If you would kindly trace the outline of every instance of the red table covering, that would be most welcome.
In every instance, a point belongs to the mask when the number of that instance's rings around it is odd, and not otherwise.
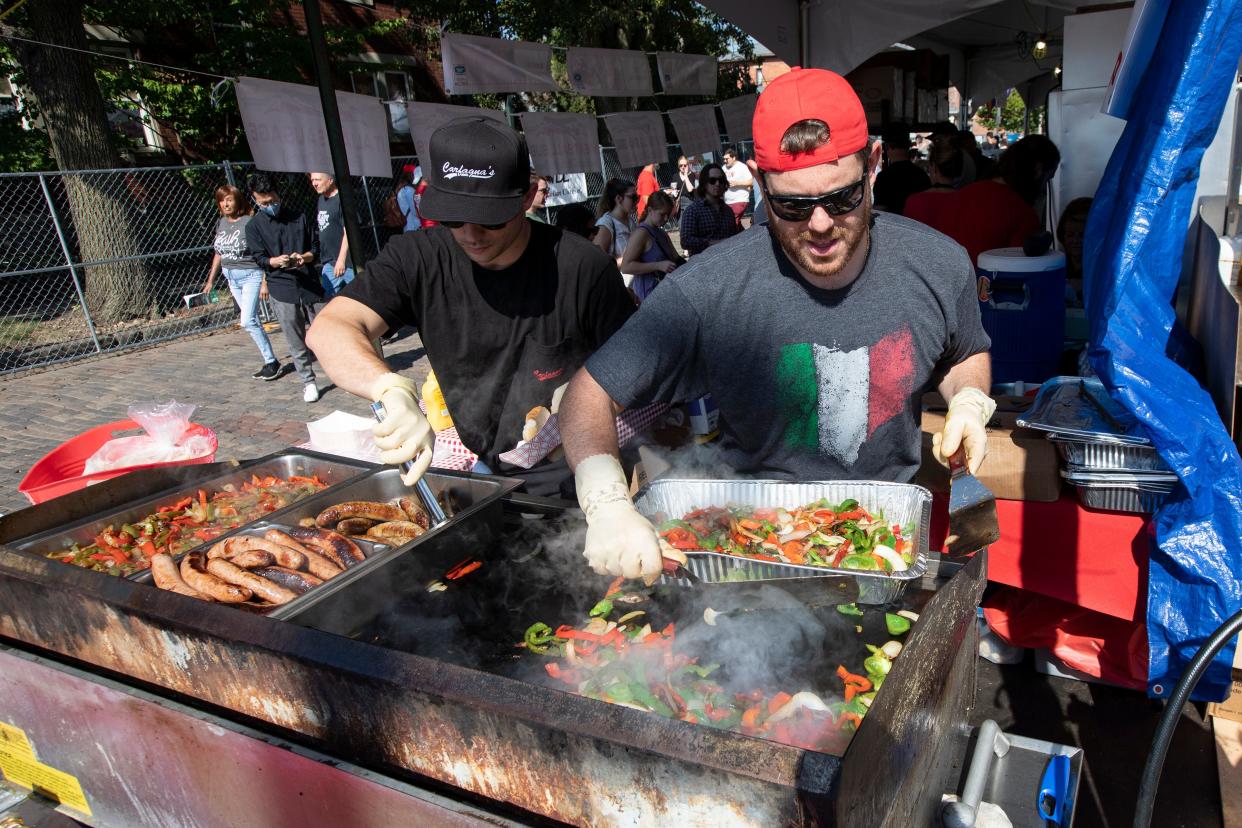
[[[989,580],[1045,595],[1074,605],[1128,621],[1144,620],[1149,547],[1148,516],[1085,509],[1070,492],[1054,502],[996,500],[1001,539],[989,549]],[[931,549],[941,549],[947,532],[948,495],[934,495],[931,541]]]

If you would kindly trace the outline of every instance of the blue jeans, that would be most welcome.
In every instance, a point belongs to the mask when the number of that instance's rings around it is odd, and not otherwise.
[[[334,275],[334,262],[324,262],[321,268],[321,282],[325,291],[325,299],[330,299],[338,293],[344,285],[353,281],[355,277],[352,267],[347,267],[340,279]]]
[[[240,309],[240,326],[248,332],[258,348],[266,364],[276,360],[271,344],[257,316],[259,294],[263,279],[263,271],[256,269],[222,268],[232,294]]]

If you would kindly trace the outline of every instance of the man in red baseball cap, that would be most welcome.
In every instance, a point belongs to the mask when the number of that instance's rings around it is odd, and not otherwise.
[[[964,445],[970,467],[977,470],[987,448],[984,425],[991,414],[989,340],[981,325],[973,268],[961,246],[921,224],[871,210],[871,192],[881,147],[870,140],[862,104],[843,77],[822,69],[795,69],[766,86],[754,113],[754,161],[748,162],[763,191],[770,220],[705,251],[663,281],[622,329],[590,358],[571,384],[560,411],[560,427],[588,526],[585,555],[594,570],[629,577],[654,577],[661,569],[657,532],[634,508],[618,460],[613,416],[616,409],[656,401],[689,401],[710,393],[720,410],[721,476],[741,475],[790,480],[911,480],[921,461],[920,398],[925,388],[938,388],[951,403],[944,432],[936,437],[937,450],[952,454]]]

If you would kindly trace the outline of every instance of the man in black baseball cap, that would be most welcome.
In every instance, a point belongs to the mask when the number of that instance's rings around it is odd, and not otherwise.
[[[528,490],[539,495],[572,492],[572,478],[563,460],[526,470],[506,465],[497,457],[518,444],[529,413],[541,408],[554,411],[560,395],[553,396],[596,349],[625,322],[635,309],[613,260],[581,237],[525,217],[537,194],[524,137],[499,121],[472,116],[454,120],[433,132],[423,165],[428,183],[419,212],[440,225],[394,237],[358,278],[323,309],[306,337],[323,367],[338,387],[383,404],[387,416],[373,428],[383,463],[415,462],[404,481],[411,486],[430,465],[435,436],[418,406],[418,389],[412,379],[391,371],[370,344],[387,330],[416,325],[461,441],[480,458],[480,470],[525,477]]]

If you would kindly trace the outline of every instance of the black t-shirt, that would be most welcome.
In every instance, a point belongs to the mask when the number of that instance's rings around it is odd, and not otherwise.
[[[792,266],[766,225],[755,227],[700,254],[665,278],[643,302],[635,317],[586,363],[592,376],[614,400],[627,407],[655,401],[686,401],[710,393],[719,407],[724,465],[736,473],[793,480],[910,480],[921,464],[920,397],[955,364],[991,346],[981,324],[974,271],[962,247],[928,227],[900,217],[876,212],[869,256],[860,276],[846,288],[829,291],[812,287]]]
[[[614,261],[582,237],[532,221],[529,245],[517,262],[504,270],[488,270],[474,265],[443,226],[393,237],[378,257],[368,264],[366,278],[353,281],[342,294],[372,308],[393,330],[407,324],[417,326],[461,441],[497,471],[497,455],[516,447],[527,412],[537,405],[550,406],[552,394],[633,314],[634,307]]]
[[[315,254],[317,264],[334,264],[340,252],[344,231],[341,209],[341,200],[339,194],[329,198],[319,195],[316,222],[317,233]]]
[[[258,210],[245,229],[246,242],[255,261],[266,274],[270,296],[277,301],[293,304],[315,304],[324,302],[324,292],[317,269],[313,272],[310,266],[275,269],[270,266],[270,259],[281,255],[310,252],[312,248],[312,239],[302,214],[282,206],[274,218]]]
[[[880,209],[899,214],[903,212],[906,199],[912,194],[929,189],[931,185],[928,175],[910,160],[890,162],[878,174],[874,188],[876,206]]]

